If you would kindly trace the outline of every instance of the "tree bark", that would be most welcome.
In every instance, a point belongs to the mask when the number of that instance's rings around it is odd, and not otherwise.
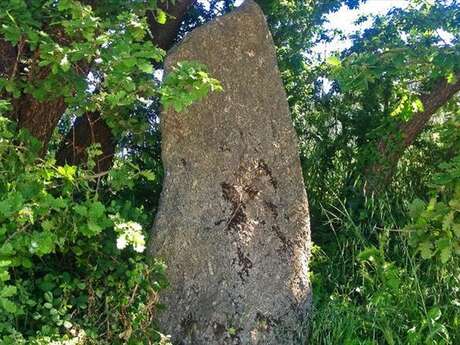
[[[107,171],[111,168],[115,151],[115,141],[110,128],[106,124],[98,112],[88,112],[76,119],[75,123],[65,138],[56,156],[57,164],[62,165],[66,164],[73,165],[79,165],[85,163],[87,159],[86,149],[91,145],[97,143],[101,145],[102,155],[96,158],[96,167],[95,171],[99,173]]]
[[[153,43],[165,50],[169,50],[175,42],[179,30],[184,17],[190,8],[197,0],[177,0],[174,2],[159,2],[159,8],[166,12],[169,16],[167,21],[165,24],[161,24],[156,21],[154,13],[149,12],[147,16],[148,23],[152,36]]]
[[[60,147],[56,155],[58,164],[68,163],[69,164],[79,164],[85,161],[85,156],[76,152],[84,152],[89,145],[100,142],[103,153],[101,156],[104,162],[98,168],[109,170],[111,167],[112,160],[105,157],[112,157],[115,150],[116,141],[112,134],[108,135],[110,129],[99,115],[97,119],[98,126],[91,128],[87,119],[93,118],[94,114],[87,114],[82,121],[76,121],[67,134],[65,140]],[[147,18],[152,38],[153,43],[164,50],[170,49],[174,44],[183,19],[186,13],[196,0],[178,0],[173,4],[169,2],[159,3],[159,7],[171,16],[165,24],[159,24],[155,18],[154,13],[149,12]],[[100,129],[102,133],[97,133]],[[91,132],[96,130],[96,133]]]
[[[12,77],[15,66],[17,66],[17,51],[16,47],[12,46],[9,42],[0,37],[0,76],[8,79]]]
[[[13,111],[12,113],[20,128],[26,129],[36,138],[42,143],[42,154],[46,153],[47,146],[54,130],[57,125],[59,120],[67,107],[62,96],[50,101],[45,101],[41,102],[37,100],[30,94],[24,94],[21,98],[12,102],[13,106]]]
[[[390,183],[396,169],[397,165],[405,150],[412,144],[425,128],[427,124],[435,113],[450,100],[456,93],[460,91],[460,72],[456,72],[456,82],[449,84],[445,78],[437,82],[431,91],[420,96],[423,106],[423,110],[412,115],[409,121],[398,126],[398,135],[393,134],[381,139],[377,145],[378,160],[365,170],[367,189],[372,192],[379,192],[383,186]]]
[[[58,122],[67,107],[62,96],[54,98],[50,100],[42,101],[37,100],[31,94],[23,93],[16,99],[11,100],[12,110],[9,116],[17,123],[19,128],[27,129],[30,133],[42,143],[42,154],[46,153],[47,145]],[[27,74],[27,78],[32,82],[42,80],[48,77],[49,73],[49,68],[40,68],[38,65],[39,56],[37,51],[31,52],[27,46],[22,40],[15,46],[0,37],[0,49],[2,53],[0,57],[0,75],[12,80],[19,75]],[[76,69],[78,75],[85,76],[89,69],[89,65],[85,62],[81,60]],[[54,35],[56,40],[61,43],[65,43],[67,39],[59,29],[55,29]],[[27,71],[20,60],[26,57],[31,61]]]
[[[410,121],[401,125],[400,129],[403,135],[403,139],[402,148],[404,149],[411,145],[419,134],[421,133],[432,116],[453,97],[456,93],[460,91],[460,71],[456,76],[456,83],[449,84],[445,79],[437,83],[437,84],[431,92],[420,97],[424,107],[424,111],[414,114]]]

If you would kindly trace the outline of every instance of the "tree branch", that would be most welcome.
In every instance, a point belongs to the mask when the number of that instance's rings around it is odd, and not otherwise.
[[[445,78],[437,82],[430,92],[420,96],[424,108],[423,111],[415,113],[409,121],[400,125],[399,130],[400,136],[393,134],[381,139],[377,145],[379,155],[379,159],[369,167],[365,171],[368,188],[373,191],[379,191],[383,185],[387,184],[391,181],[397,165],[405,150],[412,144],[425,128],[427,124],[435,113],[450,100],[456,93],[460,91],[460,71],[455,74],[456,81],[450,85]]]
[[[458,92],[460,91],[460,71],[456,75],[456,82],[450,85],[445,78],[437,84],[429,94],[425,94],[420,97],[424,107],[424,110],[413,115],[413,117],[406,123],[405,123],[399,127],[403,135],[403,149],[404,149],[411,145],[424,128],[433,115],[444,105]]]

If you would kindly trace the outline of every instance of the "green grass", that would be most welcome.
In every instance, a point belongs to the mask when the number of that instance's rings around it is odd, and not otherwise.
[[[307,344],[318,345],[442,345],[460,345],[460,261],[457,256],[443,265],[435,260],[426,260],[421,258],[408,243],[410,233],[402,228],[410,219],[395,215],[404,215],[404,208],[386,197],[377,200],[367,200],[358,212],[349,211],[343,202],[339,202],[337,207],[323,208],[324,223],[313,230],[316,246],[313,251],[312,276],[314,300],[311,320],[308,327],[309,339]]]

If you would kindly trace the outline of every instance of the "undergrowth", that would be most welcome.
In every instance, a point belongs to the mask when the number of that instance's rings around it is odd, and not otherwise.
[[[326,221],[313,230],[316,235],[313,253],[312,278],[314,297],[312,316],[309,326],[309,344],[320,345],[455,345],[460,343],[460,156],[442,165],[428,185],[428,196],[424,199],[416,199],[409,202],[397,202],[394,194],[365,199],[358,212],[349,208],[345,202],[337,202],[337,206],[322,207],[323,217]]]
[[[141,180],[153,180],[155,176],[152,171],[142,170],[130,162],[117,162],[105,179],[94,173],[95,159],[101,153],[97,147],[90,148],[86,166],[57,166],[51,157],[39,158],[40,144],[24,131],[16,132],[12,122],[0,116],[0,345],[41,345],[167,344],[167,339],[157,331],[153,321],[157,308],[157,292],[165,286],[164,265],[156,261],[148,262],[144,253],[147,233],[145,229],[150,225],[153,212],[146,212],[141,203],[127,197]]]

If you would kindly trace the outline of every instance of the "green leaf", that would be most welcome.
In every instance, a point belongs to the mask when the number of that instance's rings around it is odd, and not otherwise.
[[[154,181],[156,180],[156,176],[155,173],[149,170],[145,170],[140,172],[140,175],[147,179],[149,181]]]
[[[56,236],[54,233],[48,232],[36,232],[32,234],[29,251],[33,254],[40,256],[42,256],[50,253],[54,250],[55,246]]]
[[[365,249],[359,253],[358,258],[362,261],[369,261],[373,262],[380,257],[380,253],[378,249],[374,247],[370,247]]]
[[[45,304],[44,302],[44,307],[48,309],[54,308],[53,307],[53,305],[51,303],[47,302]]]
[[[440,252],[440,258],[442,263],[444,264],[448,262],[452,256],[452,248],[450,247],[446,248],[443,248]]]
[[[432,250],[433,246],[431,242],[423,242],[418,245],[418,250],[419,250],[422,257],[422,258],[426,259],[430,259],[433,255],[433,254]]]
[[[74,207],[74,211],[78,214],[84,217],[88,216],[87,215],[87,208],[83,205],[77,205],[75,206]]]
[[[454,224],[452,227],[452,229],[455,235],[459,240],[460,238],[460,224]]]
[[[8,271],[2,270],[4,271],[0,270],[0,281],[3,282],[8,281],[10,279],[10,275]]]
[[[90,221],[87,223],[88,228],[90,231],[91,232],[86,235],[95,235],[101,232],[102,229],[97,223]]]
[[[20,28],[16,25],[7,25],[3,24],[2,26],[2,30],[1,31],[6,39],[14,45],[17,45],[21,38],[21,32]]]
[[[153,68],[152,64],[151,64],[147,62],[144,62],[137,65],[142,72],[150,74],[153,73]]]
[[[409,216],[413,219],[415,220],[419,218],[423,211],[425,210],[426,204],[423,200],[419,199],[415,199],[408,207],[409,211]]]
[[[455,84],[457,82],[457,78],[455,74],[451,71],[447,76],[446,78],[449,85],[450,84]]]
[[[66,53],[62,59],[61,58],[60,65],[61,67],[64,72],[67,72],[70,68],[71,65],[67,55]]]
[[[17,308],[15,304],[9,300],[5,298],[0,298],[0,305],[7,313],[14,314],[17,310]]]
[[[7,267],[11,265],[11,260],[0,260],[0,267]]]
[[[421,100],[417,97],[412,101],[412,108],[414,112],[423,112],[424,110],[424,106]]]
[[[70,181],[73,181],[76,174],[77,169],[76,166],[72,166],[66,165],[64,166],[59,166],[57,169],[57,173],[61,176]]]
[[[440,238],[440,239],[436,241],[436,248],[439,252],[440,258],[442,263],[444,264],[449,261],[452,255],[452,246],[451,241],[447,238]]]
[[[167,20],[167,14],[162,9],[158,8],[157,7],[155,17],[156,21],[160,24],[165,24]]]
[[[0,290],[0,297],[6,298],[14,296],[17,292],[17,288],[14,286],[7,286]]]
[[[15,251],[11,243],[4,243],[0,248],[0,255],[3,256],[9,256],[15,253]]]
[[[341,66],[341,62],[339,58],[336,56],[331,56],[326,59],[326,63],[331,66],[336,68]]]
[[[101,202],[97,201],[95,202],[94,202],[90,205],[88,213],[88,217],[93,220],[101,217],[104,216],[105,211],[105,207]]]
[[[435,307],[431,309],[430,309],[427,315],[430,320],[436,321],[440,319],[442,315],[441,309],[439,307]]]

